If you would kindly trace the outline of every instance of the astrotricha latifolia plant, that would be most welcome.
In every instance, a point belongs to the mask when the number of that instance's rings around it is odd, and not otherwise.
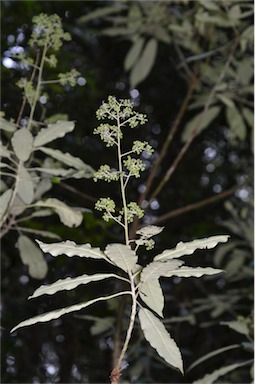
[[[163,317],[164,297],[159,281],[160,277],[200,277],[204,275],[214,275],[222,272],[222,270],[209,267],[186,267],[180,257],[192,254],[197,248],[214,248],[218,243],[227,241],[228,235],[214,236],[185,243],[181,242],[173,249],[165,250],[154,257],[153,261],[142,267],[139,263],[137,252],[138,248],[144,247],[146,251],[153,248],[154,242],[152,237],[160,233],[164,228],[151,225],[143,227],[137,231],[136,238],[130,239],[129,234],[129,226],[137,215],[141,219],[145,212],[134,202],[128,200],[128,186],[131,178],[139,178],[141,173],[146,167],[140,157],[144,151],[151,155],[153,151],[152,147],[146,142],[135,140],[128,151],[123,151],[123,139],[130,129],[146,123],[146,115],[134,111],[132,102],[128,100],[117,100],[114,96],[109,96],[108,100],[102,104],[96,113],[98,120],[104,120],[94,131],[108,147],[115,147],[117,157],[117,166],[101,165],[99,169],[94,175],[94,181],[103,180],[112,184],[119,189],[121,203],[120,207],[111,197],[102,197],[97,201],[95,208],[103,213],[103,217],[105,221],[113,220],[123,229],[125,242],[108,244],[104,250],[93,247],[89,244],[78,245],[74,242],[69,240],[57,243],[48,244],[37,241],[43,252],[49,253],[53,256],[66,255],[70,257],[77,256],[103,260],[110,265],[113,272],[97,273],[90,275],[85,274],[78,277],[61,279],[50,285],[41,285],[30,298],[34,298],[45,294],[50,295],[63,290],[71,290],[82,284],[86,284],[106,279],[117,279],[126,282],[127,290],[115,292],[107,296],[100,296],[84,302],[36,316],[22,322],[12,329],[12,332],[21,327],[58,318],[63,315],[72,312],[81,310],[95,303],[113,299],[125,295],[130,297],[130,310],[129,323],[117,362],[111,374],[111,383],[118,383],[120,378],[123,360],[129,345],[135,322],[139,322],[145,338],[163,359],[173,367],[179,369],[183,374],[183,363],[180,350],[161,321]]]

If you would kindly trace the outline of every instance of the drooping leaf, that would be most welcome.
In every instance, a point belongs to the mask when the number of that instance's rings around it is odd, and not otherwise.
[[[205,114],[203,111],[199,113],[190,120],[186,125],[183,132],[182,137],[182,141],[184,142],[188,141],[193,131],[196,130],[196,135],[209,126],[213,120],[217,117],[220,112],[221,108],[218,106],[214,106],[210,108],[209,108],[207,112]]]
[[[242,109],[242,113],[244,117],[245,120],[249,126],[253,129],[254,127],[254,113],[249,108],[243,107]]]
[[[44,259],[43,254],[39,248],[35,245],[33,241],[30,240],[27,236],[21,235],[18,239],[17,245],[19,249],[21,258],[23,263],[28,266],[28,271],[31,277],[38,279],[42,279],[46,276],[48,268],[47,265],[46,261]]]
[[[19,160],[24,161],[24,162],[28,160],[32,151],[33,145],[33,137],[31,133],[26,128],[22,128],[22,129],[17,130],[12,137],[11,142],[16,156],[17,156]]]
[[[172,271],[177,271],[179,267],[183,264],[183,261],[177,260],[169,260],[163,263],[159,261],[154,261],[147,265],[142,271],[140,277],[142,282],[146,282],[151,280],[152,279],[157,279],[162,276],[168,276],[168,274]]]
[[[91,258],[98,259],[107,259],[103,252],[98,248],[93,247],[89,244],[78,245],[74,242],[69,240],[58,243],[56,243],[46,244],[38,240],[36,240],[40,247],[45,253],[49,253],[53,256],[65,255],[69,257],[75,256]]]
[[[181,354],[179,349],[175,342],[159,319],[150,311],[142,307],[139,312],[139,318],[142,330],[146,339],[150,344],[165,361],[174,367],[179,369],[183,374],[183,363]]]
[[[224,104],[228,107],[233,108],[235,105],[231,98],[230,98],[223,94],[219,93],[216,96],[217,98],[223,102],[223,104]]]
[[[215,383],[218,378],[221,377],[234,370],[245,365],[253,363],[252,362],[252,360],[251,360],[243,362],[229,365],[228,365],[218,369],[214,371],[210,374],[205,375],[204,377],[200,379],[193,382],[193,384],[211,384]]]
[[[133,250],[128,246],[124,244],[121,244],[116,243],[107,245],[105,252],[105,253],[112,262],[117,266],[127,272],[132,270],[137,262],[138,257],[137,256]]]
[[[54,294],[57,292],[64,290],[71,290],[75,288],[80,285],[84,285],[89,283],[92,282],[98,281],[110,278],[115,278],[123,280],[124,279],[115,274],[109,273],[99,273],[101,274],[87,275],[85,274],[75,278],[69,277],[68,277],[64,279],[60,279],[52,284],[48,285],[43,285],[38,288],[33,294],[32,296],[28,297],[28,299],[34,298],[45,294],[50,295]]]
[[[37,147],[45,145],[47,143],[51,142],[56,139],[65,136],[66,133],[71,132],[72,132],[75,126],[74,122],[72,121],[67,121],[62,120],[58,121],[54,124],[49,124],[47,128],[42,128],[37,135],[34,140],[34,146]]]
[[[17,175],[17,195],[21,198],[24,203],[29,204],[33,201],[34,195],[34,185],[31,176],[24,166],[21,164],[19,168],[19,171]]]
[[[187,255],[193,254],[196,249],[209,249],[213,248],[219,243],[223,243],[227,242],[230,236],[226,235],[215,235],[217,236],[212,236],[208,238],[206,238],[190,241],[192,242],[185,242],[187,243],[179,242],[176,247],[176,248],[168,250],[166,250],[162,253],[158,255],[153,259],[156,261],[165,261],[171,259],[178,258],[182,256]]]
[[[239,348],[241,347],[241,344],[233,344],[213,351],[198,359],[193,363],[191,365],[188,369],[187,371],[193,370],[192,369],[206,360],[221,353],[225,352],[232,349]]]
[[[80,211],[75,210],[75,209],[68,206],[64,203],[57,199],[53,198],[50,198],[44,201],[39,201],[34,204],[36,206],[45,207],[49,207],[55,210],[55,211],[58,215],[62,223],[69,227],[76,227],[80,225],[83,219],[83,217]]]
[[[10,132],[15,132],[17,129],[16,125],[13,122],[9,121],[2,117],[0,117],[0,129]]]
[[[226,117],[230,130],[231,137],[235,138],[239,138],[240,140],[244,140],[246,136],[246,128],[241,114],[238,109],[236,107],[232,108],[227,108],[226,111]]]
[[[163,293],[158,279],[153,279],[144,283],[142,282],[139,287],[139,294],[142,299],[149,307],[151,309],[155,312],[160,316],[163,317],[164,299]]]
[[[19,328],[38,323],[39,322],[46,322],[61,317],[62,315],[83,309],[97,302],[111,299],[122,295],[129,294],[131,293],[128,291],[123,291],[108,296],[104,296],[85,302],[67,307],[42,314],[21,322],[10,331],[11,333],[18,329]]]
[[[155,38],[151,38],[146,44],[141,56],[136,63],[133,68],[130,75],[130,80],[131,88],[133,88],[147,77],[151,70],[154,64],[156,57],[157,53],[158,43],[156,39]]]
[[[13,193],[12,189],[7,189],[0,197],[0,220],[2,219],[5,214],[5,213],[7,209]]]
[[[91,177],[95,174],[93,168],[83,162],[80,158],[76,157],[73,156],[68,153],[63,153],[60,151],[55,149],[43,147],[39,147],[35,149],[37,149],[50,156],[69,166],[74,168],[78,170],[83,170],[84,172],[84,177]]]
[[[127,72],[128,71],[133,67],[139,56],[141,52],[145,41],[143,37],[139,37],[133,44],[126,56],[124,63],[124,68]]]
[[[144,227],[138,230],[136,233],[144,238],[149,239],[149,238],[158,234],[162,232],[164,228],[165,227],[161,227],[153,225],[149,225],[149,226]]]
[[[35,229],[19,226],[18,229],[23,232],[30,233],[37,235],[39,235],[43,237],[50,238],[54,239],[61,240],[61,237],[53,232],[43,230]]]

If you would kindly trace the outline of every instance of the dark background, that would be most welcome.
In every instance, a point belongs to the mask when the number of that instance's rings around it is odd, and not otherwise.
[[[105,265],[76,258],[61,257],[53,259],[48,254],[49,272],[42,283],[29,277],[26,267],[21,263],[15,246],[16,233],[9,233],[2,242],[2,383],[106,383],[111,369],[112,330],[91,337],[90,328],[93,322],[78,318],[72,314],[51,322],[24,328],[10,334],[10,329],[24,319],[46,311],[80,302],[103,292],[111,292],[114,287],[107,281],[71,291],[27,301],[27,297],[40,285],[50,283],[60,278],[82,274],[105,271]],[[33,16],[42,12],[50,14],[55,13],[62,17],[64,29],[71,33],[73,42],[65,43],[59,54],[59,63],[56,73],[76,68],[86,80],[85,86],[77,86],[68,92],[57,86],[49,89],[50,101],[47,105],[47,116],[57,113],[67,113],[70,120],[76,120],[76,130],[61,140],[61,148],[81,158],[96,170],[99,165],[113,161],[113,151],[105,149],[97,136],[93,136],[93,131],[97,124],[95,112],[101,103],[109,94],[122,98],[130,97],[128,77],[123,68],[123,60],[130,46],[130,41],[98,35],[97,31],[104,27],[104,21],[97,21],[82,29],[77,26],[76,19],[82,15],[109,2],[85,1],[2,1],[2,58],[9,56],[8,51],[12,45],[25,46],[31,30],[31,20]],[[182,351],[185,369],[198,358],[218,348],[245,341],[244,336],[220,324],[220,321],[229,321],[241,316],[248,317],[251,311],[252,276],[248,274],[241,279],[233,282],[226,277],[160,280],[166,296],[165,319],[176,319],[166,326]],[[252,157],[249,137],[235,145],[227,140],[224,116],[220,115],[209,128],[195,140],[170,181],[157,198],[156,209],[150,208],[148,214],[156,218],[170,211],[215,195],[215,185],[221,185],[223,191],[235,186],[240,178],[252,172]],[[147,79],[138,86],[139,99],[135,100],[139,112],[147,113],[149,122],[139,130],[130,131],[127,136],[127,146],[135,139],[147,140],[155,149],[154,160],[164,141],[178,109],[185,95],[187,86],[170,57],[174,55],[172,48],[161,44],[156,62]],[[190,383],[222,366],[250,359],[250,354],[243,348],[235,349],[208,360],[183,377],[164,363],[141,337],[138,326],[134,332],[128,357],[129,367],[123,371],[123,381],[143,383]],[[166,228],[156,239],[156,246],[151,255],[173,247],[179,242],[219,234],[230,234],[233,239],[240,239],[238,232],[223,227],[222,220],[231,220],[231,214],[224,206],[224,200],[220,199],[215,203],[159,223]],[[113,226],[102,221],[99,213],[85,213],[83,223],[77,229],[67,229],[54,217],[38,223],[39,227],[53,230],[64,238],[103,248],[107,243],[122,240]],[[92,180],[76,180],[67,182],[85,196],[68,191],[61,185],[56,185],[50,193],[69,204],[94,209],[94,199],[112,194],[112,187],[102,182],[94,184]],[[21,102],[21,93],[15,84],[22,74],[14,68],[2,67],[2,106],[7,118],[17,118]],[[158,173],[155,182],[155,187],[160,181],[182,146],[178,132]],[[214,250],[197,252],[187,260],[188,265],[214,266]],[[243,367],[220,382],[250,383],[249,367]],[[114,315],[110,308],[101,302],[81,313],[87,315],[103,317]],[[237,192],[228,197],[239,213],[244,206],[251,210],[250,199]],[[139,194],[139,188],[148,174],[148,170],[140,180],[134,182],[130,191],[130,200],[136,200]],[[212,148],[216,150],[217,165],[212,172],[208,166],[216,160],[206,156]],[[245,267],[251,269],[251,259],[245,259]],[[246,190],[251,197],[251,187],[246,185]],[[188,113],[181,126],[190,118]],[[235,222],[232,228],[237,228],[239,224]],[[221,311],[219,303],[224,303]]]

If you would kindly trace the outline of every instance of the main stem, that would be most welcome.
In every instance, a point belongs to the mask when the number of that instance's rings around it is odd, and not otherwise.
[[[131,271],[128,271],[131,289],[132,299],[132,307],[130,316],[130,320],[124,343],[116,364],[116,365],[112,371],[111,376],[111,384],[118,384],[121,374],[121,363],[124,357],[128,347],[130,340],[135,321],[137,305],[136,297],[135,284],[134,278]],[[126,245],[129,245],[128,219],[127,210],[127,202],[125,193],[125,189],[123,171],[121,151],[121,144],[120,131],[121,125],[119,115],[117,120],[118,132],[117,140],[118,156],[118,161],[120,176],[120,184],[122,201],[123,207],[124,223],[125,239]]]

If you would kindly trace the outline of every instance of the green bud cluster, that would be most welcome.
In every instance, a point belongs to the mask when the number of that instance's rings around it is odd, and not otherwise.
[[[130,177],[131,176],[135,176],[137,178],[141,177],[140,176],[140,172],[145,170],[146,167],[145,164],[142,160],[133,158],[130,156],[128,156],[126,160],[123,161],[123,163],[126,168],[129,172]]]
[[[72,69],[71,71],[66,73],[62,73],[58,74],[59,82],[60,84],[64,86],[67,85],[74,86],[76,85],[76,81],[77,77],[81,74],[76,69]]]
[[[119,178],[119,172],[111,170],[110,166],[108,165],[102,165],[97,172],[94,173],[94,181],[97,182],[97,180],[103,180],[109,182],[113,181],[117,181]]]
[[[137,218],[142,218],[144,214],[144,211],[134,202],[129,202],[131,203],[127,204],[127,217],[128,223],[132,223],[134,219],[135,216],[139,217]],[[120,214],[123,215],[124,213],[123,209],[122,211],[121,209]]]

